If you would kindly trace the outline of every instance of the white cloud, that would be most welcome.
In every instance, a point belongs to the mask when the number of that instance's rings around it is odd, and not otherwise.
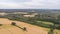
[[[0,0],[0,8],[45,8],[56,9],[60,9],[60,0],[22,0],[24,1],[18,0]]]

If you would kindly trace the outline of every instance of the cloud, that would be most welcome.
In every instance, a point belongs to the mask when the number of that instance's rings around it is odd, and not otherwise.
[[[42,8],[45,9],[43,8],[48,9],[60,9],[60,0],[0,0],[0,8],[7,8],[16,9],[14,8],[18,9],[25,8],[23,9],[34,8],[38,9]]]

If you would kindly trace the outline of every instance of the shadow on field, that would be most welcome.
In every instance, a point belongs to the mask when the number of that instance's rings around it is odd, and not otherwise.
[[[11,25],[15,26],[21,29],[22,29],[22,30],[27,32],[27,31],[26,27],[23,28],[15,24],[17,23],[13,22],[12,21]]]

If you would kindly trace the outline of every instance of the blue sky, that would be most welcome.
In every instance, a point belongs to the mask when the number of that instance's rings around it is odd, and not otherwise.
[[[60,9],[60,0],[0,0],[0,9],[30,9],[28,8],[33,9]]]

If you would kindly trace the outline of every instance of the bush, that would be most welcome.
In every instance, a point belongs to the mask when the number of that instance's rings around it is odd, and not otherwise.
[[[23,30],[26,31],[27,31],[26,27],[24,27]]]
[[[3,25],[1,24],[0,24],[1,27]]]
[[[12,22],[11,25],[16,25],[16,23],[14,22]]]
[[[48,34],[53,34],[53,32],[51,31],[49,31]]]
[[[53,31],[53,29],[52,29],[47,33],[50,34],[54,34]]]

